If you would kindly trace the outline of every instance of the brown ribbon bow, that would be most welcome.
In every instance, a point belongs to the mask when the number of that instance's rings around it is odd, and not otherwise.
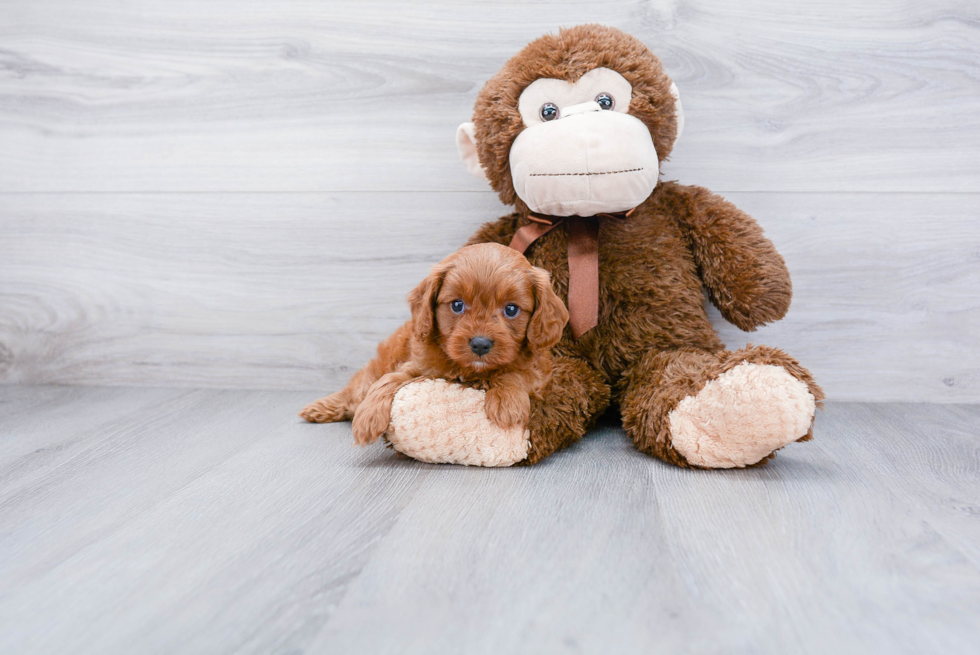
[[[560,225],[566,225],[569,271],[568,294],[569,323],[576,339],[598,324],[598,297],[599,293],[598,246],[599,220],[608,218],[625,220],[636,208],[625,212],[603,213],[588,217],[572,217],[529,215],[530,223],[518,229],[509,246],[523,254],[532,243]]]

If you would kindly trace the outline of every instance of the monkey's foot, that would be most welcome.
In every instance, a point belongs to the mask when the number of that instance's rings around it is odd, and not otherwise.
[[[487,417],[484,407],[485,392],[439,379],[426,379],[408,384],[399,389],[392,404],[390,425],[385,437],[395,450],[420,461],[432,463],[447,463],[490,467],[509,466],[526,459],[529,447],[529,431],[523,426],[501,429]]]
[[[692,465],[708,468],[738,468],[758,463],[783,446],[806,437],[813,422],[817,402],[805,383],[794,377],[781,366],[743,362],[708,382],[695,394],[685,397],[668,415],[671,445]]]

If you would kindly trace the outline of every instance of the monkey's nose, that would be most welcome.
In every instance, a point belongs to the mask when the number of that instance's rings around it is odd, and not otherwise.
[[[569,117],[573,115],[598,111],[602,109],[600,105],[595,101],[591,101],[582,103],[563,108],[560,110],[560,117],[563,118]]]
[[[494,344],[492,340],[484,336],[477,336],[472,338],[469,343],[471,349],[477,356],[483,356],[491,350]]]

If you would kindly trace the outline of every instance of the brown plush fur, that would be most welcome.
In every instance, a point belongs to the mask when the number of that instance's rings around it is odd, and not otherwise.
[[[509,154],[513,142],[524,128],[518,108],[519,97],[526,87],[539,78],[559,79],[574,83],[586,73],[600,67],[612,69],[622,75],[632,86],[632,99],[629,106],[629,114],[639,119],[649,128],[660,160],[667,159],[676,138],[677,128],[673,97],[670,92],[671,81],[664,71],[660,62],[639,40],[618,30],[597,25],[584,25],[561,30],[558,35],[546,35],[532,42],[505,64],[503,68],[486,83],[476,100],[474,114],[479,159],[493,188],[505,204],[516,206],[519,212],[526,213],[527,207],[514,191],[509,165]]]
[[[672,448],[668,416],[684,398],[697,394],[707,383],[742,363],[780,365],[794,377],[804,382],[819,405],[823,398],[823,393],[808,371],[786,353],[774,348],[750,345],[736,352],[683,349],[646,353],[624,376],[626,392],[621,400],[621,413],[624,427],[638,449],[677,465],[687,467],[688,462]],[[800,441],[812,439],[812,427]]]
[[[330,422],[353,418],[354,440],[363,445],[376,441],[388,428],[392,401],[399,388],[417,378],[444,378],[486,390],[486,411],[489,418],[502,428],[528,424],[531,397],[540,400],[550,380],[552,366],[550,350],[559,340],[568,318],[566,307],[553,291],[546,271],[532,267],[520,253],[494,243],[465,247],[436,265],[429,276],[408,295],[413,317],[378,347],[377,357],[355,375],[343,390],[306,406],[299,415],[311,422]],[[470,347],[470,340],[480,335],[491,339],[494,345],[485,355],[477,355]],[[520,312],[512,319],[503,314],[506,304],[517,304]],[[466,308],[460,315],[452,311],[451,302],[462,299]]]
[[[702,287],[725,318],[747,332],[783,317],[791,304],[791,283],[784,261],[751,217],[706,189],[661,182],[626,221],[602,220],[599,238],[599,325],[575,341],[567,328],[556,350],[552,392],[531,407],[531,451],[525,463],[535,462],[580,438],[610,403],[620,404],[626,430],[639,449],[682,467],[690,464],[670,444],[667,417],[680,400],[700,390],[705,383],[743,361],[778,364],[806,385],[818,403],[824,395],[807,371],[788,355],[771,348],[759,347],[726,353],[705,312]],[[509,169],[509,150],[524,126],[517,109],[520,92],[541,76],[574,81],[597,66],[620,72],[634,87],[629,113],[648,125],[661,160],[669,154],[676,134],[673,98],[669,92],[670,82],[657,58],[639,41],[615,29],[592,25],[563,30],[556,36],[542,37],[519,52],[480,92],[474,114],[480,162],[504,203],[515,205],[517,212],[483,226],[468,242],[509,244],[516,230],[528,222],[528,209],[514,192]],[[566,230],[556,228],[535,242],[525,253],[532,264],[550,272],[556,293],[567,300],[568,278]]]

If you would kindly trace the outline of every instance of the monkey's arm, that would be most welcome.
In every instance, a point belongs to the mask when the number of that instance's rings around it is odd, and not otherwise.
[[[665,199],[690,243],[701,279],[712,302],[726,319],[744,331],[753,331],[760,326],[780,319],[787,313],[792,297],[792,287],[789,273],[784,261],[754,219],[721,197],[701,187],[670,185],[670,197]]]

